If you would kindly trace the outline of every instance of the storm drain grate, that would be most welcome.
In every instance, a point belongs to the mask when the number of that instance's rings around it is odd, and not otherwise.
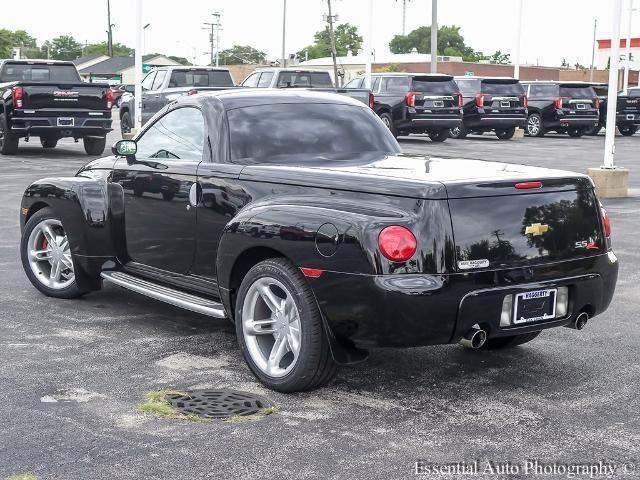
[[[188,391],[183,394],[170,394],[166,396],[166,399],[174,408],[182,413],[195,415],[206,418],[211,418],[220,419],[237,416],[246,416],[261,413],[263,410],[274,406],[272,402],[260,396],[251,393],[225,390],[221,391],[205,390],[197,390],[195,391]]]

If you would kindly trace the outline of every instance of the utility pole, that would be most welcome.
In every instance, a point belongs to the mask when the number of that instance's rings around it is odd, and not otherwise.
[[[141,87],[143,73],[142,52],[143,35],[142,14],[142,0],[136,0],[135,11],[135,42],[134,65],[134,76],[135,80],[134,95],[135,99],[134,120],[134,126],[136,129],[140,129],[142,124],[142,85]]]
[[[625,66],[624,70],[623,91],[623,95],[627,95],[627,92],[629,80],[630,58],[631,54],[630,47],[631,49],[631,34],[632,26],[633,4],[633,0],[629,0],[628,25],[625,53]]]
[[[395,0],[397,1],[401,1],[403,5],[402,14],[402,36],[406,35],[406,9],[407,3],[413,1],[411,0]]]
[[[286,52],[286,20],[287,0],[283,0],[283,9],[282,32],[282,42],[281,63],[281,67],[285,68],[287,63]]]
[[[592,46],[591,66],[590,71],[590,82],[593,82],[594,69],[595,65],[594,66],[595,56],[596,35],[597,27],[597,17],[594,21],[593,41]]]
[[[364,51],[366,56],[365,59],[365,88],[372,90],[372,76],[371,78],[372,70],[373,48],[373,31],[374,9],[374,0],[369,0],[368,17],[368,31],[365,40]]]
[[[112,57],[113,55],[113,48],[112,31],[112,27],[110,9],[110,0],[107,0],[107,5],[108,27],[108,32],[107,30],[108,36],[107,44],[108,48],[108,56]]]
[[[437,73],[437,35],[438,31],[437,12],[437,0],[431,0],[432,5],[431,38],[431,73]]]
[[[219,57],[220,35],[221,26],[220,19],[221,15],[217,11],[211,15],[214,17],[214,23],[204,22],[204,25],[210,27],[210,33],[209,37],[210,43],[210,61],[211,65],[219,66]]]
[[[622,14],[622,0],[614,0],[614,9],[611,43],[611,56],[609,73],[608,92],[608,99],[617,99],[618,84],[619,66],[620,36],[620,26]],[[606,125],[605,147],[604,158],[604,169],[615,169],[614,159],[615,151],[615,135],[617,102],[613,100],[608,102]]]
[[[333,61],[334,73],[334,82],[336,87],[339,87],[339,82],[337,64],[337,55],[335,41],[335,34],[333,24],[334,20],[338,21],[337,20],[337,16],[336,14],[335,19],[332,13],[331,0],[327,0],[328,7],[328,11],[327,20],[329,24],[329,28],[331,48],[332,57]]]
[[[518,0],[518,9],[517,16],[518,14],[517,27],[517,34],[515,54],[514,69],[514,79],[520,79],[521,47],[522,27],[523,13],[523,6],[524,0]]]

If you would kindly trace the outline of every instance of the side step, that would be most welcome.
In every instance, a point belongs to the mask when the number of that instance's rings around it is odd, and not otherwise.
[[[198,313],[218,318],[225,318],[226,316],[223,305],[206,298],[196,296],[142,279],[122,272],[114,271],[106,271],[101,273],[101,276],[104,280],[149,297]]]

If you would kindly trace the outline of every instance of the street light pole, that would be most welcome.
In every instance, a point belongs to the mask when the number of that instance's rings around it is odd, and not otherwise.
[[[110,11],[110,0],[107,0],[107,4],[108,26],[108,40],[107,44],[108,48],[108,56],[112,57],[113,55],[113,50],[112,31],[112,27]]]
[[[331,4],[331,0],[327,0],[328,8],[328,18],[330,38],[332,59],[333,59],[334,79],[334,83],[337,88],[339,85],[338,73],[337,64],[337,56],[335,40],[335,34],[333,24],[334,18],[332,12]]]
[[[281,65],[283,68],[286,67],[286,16],[287,4],[287,0],[283,0],[283,9],[282,32],[282,48],[281,57],[282,61]]]
[[[143,40],[142,55],[144,56],[146,53],[146,33],[147,29],[150,25],[150,23],[147,23],[147,24],[143,26]]]
[[[135,42],[134,67],[135,71],[134,75],[135,81],[135,89],[134,93],[135,97],[135,114],[134,125],[136,129],[140,129],[142,125],[142,85],[141,87],[143,73],[142,52],[143,35],[142,14],[142,0],[136,0],[135,11],[135,29],[136,33]]]
[[[595,65],[594,66],[595,56],[596,35],[597,27],[597,17],[594,21],[593,39],[592,48],[591,64],[590,69],[590,82],[593,82],[594,69]]]
[[[371,91],[372,83],[372,76],[371,78],[372,70],[373,44],[373,28],[374,6],[374,0],[369,0],[368,15],[368,29],[365,41],[364,51],[366,56],[365,61],[365,88],[370,89]]]
[[[628,25],[625,53],[625,65],[624,72],[623,91],[623,95],[627,95],[627,92],[629,80],[629,76],[631,48],[631,34],[632,26],[633,4],[633,0],[629,0]]]
[[[431,69],[431,73],[437,73],[437,37],[438,32],[437,11],[437,0],[431,0],[432,6],[431,31]]]
[[[518,0],[518,7],[517,18],[518,16],[516,47],[515,51],[514,68],[514,78],[519,80],[520,76],[520,68],[521,42],[522,30],[523,10],[523,6],[524,0]]]
[[[611,52],[608,89],[608,97],[610,100],[608,104],[606,122],[606,135],[605,140],[604,163],[603,168],[608,169],[614,169],[615,141],[615,136],[617,105],[616,101],[618,88],[619,63],[620,43],[620,26],[622,14],[622,0],[614,0],[614,9],[611,44]]]

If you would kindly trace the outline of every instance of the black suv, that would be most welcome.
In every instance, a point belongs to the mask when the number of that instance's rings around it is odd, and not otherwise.
[[[371,90],[374,97],[374,110],[395,136],[417,133],[426,133],[433,142],[441,142],[448,138],[450,128],[457,127],[462,124],[461,101],[461,94],[452,76],[439,74],[395,73],[379,73],[372,75],[372,86]],[[364,77],[356,77],[346,84],[344,88],[362,88],[365,81]]]
[[[528,135],[542,137],[547,131],[552,130],[558,133],[566,133],[572,137],[580,137],[599,124],[599,99],[593,87],[589,83],[578,82],[536,81],[524,83],[529,100],[529,113],[525,130]]]
[[[625,96],[622,91],[618,92],[617,103],[616,125],[621,134],[625,136],[631,136],[636,133],[640,124],[640,88],[629,88]],[[606,124],[608,101],[608,85],[603,83],[593,83],[592,85],[599,99],[599,120],[598,124],[587,131],[586,135],[596,136]]]
[[[451,129],[451,137],[456,138],[463,138],[470,133],[482,134],[493,130],[499,139],[504,140],[512,138],[517,127],[523,128],[526,122],[527,114],[527,99],[524,88],[517,79],[506,77],[483,77],[466,76],[455,78],[463,97],[463,125]]]

